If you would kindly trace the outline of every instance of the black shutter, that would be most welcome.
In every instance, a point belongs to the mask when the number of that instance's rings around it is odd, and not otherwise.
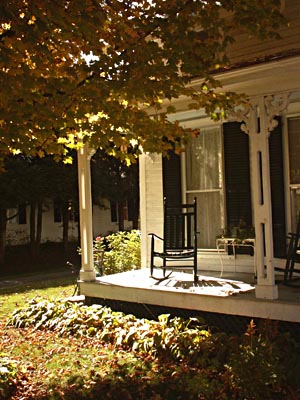
[[[240,219],[244,220],[248,226],[252,225],[251,199],[250,180],[249,157],[249,137],[240,130],[240,123],[225,123],[223,127],[224,133],[225,175],[227,216],[227,226],[234,226],[238,225]],[[285,207],[283,166],[282,133],[280,119],[278,126],[272,131],[269,141],[271,190],[272,204],[273,239],[274,243],[274,256],[279,258],[286,256],[286,242],[285,238],[286,234]]]
[[[62,203],[60,199],[55,199],[53,203],[54,211],[54,222],[57,223],[61,223],[62,221],[62,211],[61,209]]]
[[[18,223],[21,224],[26,224],[27,222],[27,217],[26,212],[27,208],[26,204],[22,204],[18,206]]]
[[[272,210],[273,233],[274,249],[274,257],[283,258],[286,256],[286,232],[285,209],[284,184],[283,167],[282,131],[280,118],[278,125],[271,133],[269,141],[270,170],[271,186]]]
[[[223,124],[224,142],[225,179],[226,195],[226,207],[227,227],[238,226],[242,220],[248,227],[252,226],[251,190],[250,185],[249,146],[249,140],[248,135],[241,131],[239,122],[231,122]]]
[[[163,194],[167,199],[169,205],[177,205],[182,203],[181,175],[181,163],[180,156],[170,151],[168,157],[163,157]]]
[[[133,199],[128,199],[127,202],[128,217],[128,221],[133,221],[135,212],[135,204]]]
[[[111,218],[111,222],[118,222],[117,206],[116,202],[112,201],[110,201],[110,206]]]

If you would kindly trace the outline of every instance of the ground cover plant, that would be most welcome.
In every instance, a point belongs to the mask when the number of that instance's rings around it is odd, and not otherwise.
[[[275,326],[267,325],[259,333],[254,323],[250,323],[244,335],[240,338],[221,333],[212,333],[203,328],[203,321],[193,319],[188,321],[163,315],[157,321],[141,319],[100,306],[89,306],[64,300],[73,293],[74,285],[62,286],[52,280],[49,289],[32,289],[38,282],[32,282],[32,288],[27,280],[26,287],[19,288],[19,294],[5,292],[6,299],[17,300],[14,312],[11,308],[1,315],[0,333],[1,337],[0,356],[0,398],[17,399],[154,399],[229,399],[297,399],[297,372],[299,365],[299,353],[297,345],[286,335],[279,334]]]

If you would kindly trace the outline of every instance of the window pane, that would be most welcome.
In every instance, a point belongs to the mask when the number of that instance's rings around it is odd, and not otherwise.
[[[192,139],[187,148],[186,154],[187,166],[186,176],[187,180],[187,190],[205,190],[221,188],[222,184],[221,173],[221,133],[219,128],[215,128],[211,129],[201,129],[199,136]]]
[[[53,202],[54,220],[55,223],[60,223],[62,222],[62,218],[61,201],[59,199],[55,199]]]
[[[288,120],[288,130],[289,146],[290,168],[290,184],[300,184],[300,156],[299,158],[300,150],[300,118],[292,118]]]
[[[291,189],[291,195],[292,215],[292,231],[295,232],[296,232],[298,221],[300,214],[300,188],[294,188],[296,189]]]
[[[198,248],[204,248],[211,249],[216,248],[216,237],[222,232],[221,225],[221,216],[222,212],[221,208],[222,203],[221,194],[218,190],[217,192],[197,193],[197,230],[199,231],[198,240]],[[195,196],[196,195],[192,194],[188,194],[187,199],[190,204]]]
[[[25,224],[27,223],[26,212],[26,208],[27,210],[26,204],[23,204],[18,206],[18,220],[19,224]]]
[[[110,200],[110,205],[111,217],[111,221],[114,222],[118,222],[117,209],[117,204],[115,202],[111,201]]]

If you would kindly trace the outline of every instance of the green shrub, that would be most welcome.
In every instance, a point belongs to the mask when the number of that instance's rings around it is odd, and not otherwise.
[[[136,229],[131,231],[123,231],[103,237],[98,236],[94,241],[94,245],[93,249],[96,268],[100,274],[108,275],[127,271],[139,269],[141,265],[141,246],[140,233]]]

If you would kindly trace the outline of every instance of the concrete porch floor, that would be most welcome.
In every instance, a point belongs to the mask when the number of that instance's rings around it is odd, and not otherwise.
[[[249,319],[255,318],[296,323],[300,323],[300,281],[293,286],[282,285],[282,274],[278,276],[279,299],[273,300],[259,299],[255,298],[255,282],[254,273],[224,272],[220,279],[220,271],[198,271],[199,281],[197,285],[193,284],[193,274],[182,272],[173,272],[169,278],[161,282],[155,280],[149,276],[149,268],[100,277],[93,282],[87,282],[79,281],[80,293],[91,300],[101,300],[116,302],[125,302],[131,304],[139,304],[174,309],[189,310],[222,315],[245,317]]]

